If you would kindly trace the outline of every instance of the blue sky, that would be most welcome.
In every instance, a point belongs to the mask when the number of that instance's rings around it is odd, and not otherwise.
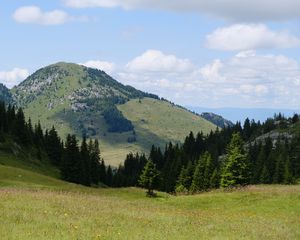
[[[0,81],[10,88],[41,67],[60,61],[72,62],[102,69],[120,81],[146,91],[155,93],[183,105],[209,107],[249,107],[299,109],[300,97],[300,21],[300,3],[296,0],[279,0],[275,2],[270,0],[254,0],[245,2],[237,0],[224,1],[216,0],[207,1],[189,0],[160,1],[156,0],[46,0],[42,1],[26,0],[5,0],[0,3],[1,56],[0,61]]]

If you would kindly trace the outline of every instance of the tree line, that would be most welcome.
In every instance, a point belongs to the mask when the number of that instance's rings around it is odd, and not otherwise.
[[[27,153],[36,158],[42,160],[47,160],[53,165],[60,169],[62,179],[71,182],[89,186],[101,183],[111,185],[112,171],[111,167],[106,167],[104,161],[101,157],[98,140],[88,140],[84,137],[80,145],[75,135],[68,135],[64,143],[53,126],[50,130],[43,131],[40,122],[39,122],[33,126],[30,119],[26,122],[23,110],[20,108],[16,109],[15,106],[10,105],[6,106],[4,102],[0,102],[0,143],[6,143],[13,142],[25,149]]]
[[[150,194],[155,189],[167,192],[180,192],[193,193],[221,187],[243,186],[249,184],[292,184],[300,178],[300,134],[296,132],[292,135],[280,135],[275,139],[270,137],[256,138],[275,129],[281,131],[297,124],[299,129],[299,117],[296,113],[292,118],[286,118],[280,114],[275,116],[262,123],[247,119],[242,126],[239,121],[233,126],[212,131],[207,136],[200,132],[195,135],[191,132],[182,144],[168,143],[163,150],[159,147],[152,145],[149,156],[138,153],[129,153],[123,164],[116,168],[106,166],[101,156],[98,140],[87,140],[84,135],[80,144],[75,135],[68,135],[64,143],[53,126],[50,130],[43,131],[40,122],[33,126],[30,119],[26,121],[22,108],[17,109],[13,106],[0,103],[0,143],[11,141],[21,146],[38,159],[46,159],[59,169],[63,180],[88,186],[103,184],[112,187],[145,186]]]
[[[276,139],[266,136],[261,139],[259,137],[273,130],[281,131],[290,127],[294,124],[299,124],[299,117],[296,113],[292,118],[286,118],[282,115],[278,114],[262,123],[251,121],[247,118],[243,125],[238,121],[234,126],[216,130],[205,136],[202,132],[195,135],[191,132],[186,138],[182,145],[170,143],[166,145],[164,150],[153,145],[148,158],[154,165],[150,164],[150,168],[153,173],[152,165],[159,172],[154,182],[153,188],[161,191],[170,192],[198,192],[221,187],[226,187],[243,186],[249,184],[291,184],[300,178],[300,136],[299,132],[292,135],[279,134]],[[144,155],[134,154],[130,153],[125,160],[124,165],[120,166],[113,177],[112,186],[118,187],[127,186],[140,186],[141,177],[148,166]]]

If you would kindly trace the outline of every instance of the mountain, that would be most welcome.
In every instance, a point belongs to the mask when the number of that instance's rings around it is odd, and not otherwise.
[[[219,115],[209,112],[204,112],[201,114],[201,118],[202,117],[210,122],[211,122],[221,128],[230,127],[228,126],[233,126],[234,124],[230,121],[226,119]]]
[[[12,95],[9,89],[2,84],[0,82],[0,101],[8,103],[11,103],[12,101]]]
[[[26,116],[36,123],[40,120],[43,126],[49,129],[54,125],[61,137],[65,138],[68,133],[73,133],[80,137],[84,134],[88,137],[99,139],[103,157],[107,163],[117,165],[124,160],[127,153],[138,151],[148,152],[153,143],[162,147],[169,141],[177,142],[183,141],[185,136],[191,131],[197,132],[202,131],[206,133],[217,127],[201,117],[173,104],[159,98],[158,96],[140,91],[130,86],[126,86],[118,82],[102,71],[75,64],[61,62],[43,68],[37,71],[12,90],[14,102],[24,109]]]
[[[204,112],[212,112],[221,116],[235,123],[239,121],[243,123],[246,118],[249,118],[250,120],[255,119],[253,120],[263,122],[265,121],[269,118],[274,116],[274,114],[282,113],[285,117],[291,117],[296,113],[300,113],[300,109],[295,109],[273,108],[208,108],[202,107],[186,106],[186,108],[199,114],[203,113]]]

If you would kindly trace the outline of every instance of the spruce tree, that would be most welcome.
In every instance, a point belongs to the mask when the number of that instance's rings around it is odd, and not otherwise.
[[[190,188],[191,192],[195,192],[204,191],[210,188],[210,182],[213,171],[212,166],[212,160],[211,155],[207,152],[205,152],[200,158],[197,165],[196,166],[195,171],[193,175],[193,178],[192,183]]]
[[[111,166],[109,165],[106,172],[105,177],[106,177],[105,180],[105,184],[108,186],[112,186],[113,180],[113,174]]]
[[[220,184],[220,176],[219,172],[217,168],[215,168],[210,179],[210,188],[214,189],[219,188]]]
[[[175,193],[187,193],[190,186],[189,184],[189,180],[190,176],[189,177],[188,169],[183,166],[181,170],[180,174],[178,178],[175,191],[177,192]]]
[[[75,135],[68,135],[66,140],[62,163],[61,168],[61,174],[63,179],[67,181],[77,183],[81,183],[81,168],[80,153],[76,137]]]
[[[159,173],[154,164],[152,160],[148,160],[143,170],[141,176],[140,174],[139,184],[143,187],[147,189],[147,196],[154,196],[154,194],[153,190],[158,186],[159,180]]]
[[[89,186],[91,185],[91,162],[90,155],[86,141],[86,139],[84,135],[82,142],[80,150],[80,162],[81,166],[80,170],[81,174],[80,178],[80,183],[84,185]]]
[[[91,176],[91,181],[92,183],[97,185],[99,183],[100,179],[100,174],[103,174],[103,172],[100,173],[100,152],[98,139],[93,142],[94,141],[90,140],[88,148],[89,149],[90,157],[90,162],[91,166],[90,170]]]
[[[243,141],[239,133],[234,133],[232,137],[230,144],[228,146],[226,159],[221,178],[221,187],[225,188],[239,186],[243,186],[249,184],[249,167],[246,154],[244,153],[243,146]]]
[[[271,179],[270,175],[269,170],[266,166],[266,164],[263,165],[265,166],[263,166],[261,174],[259,183],[265,184],[269,184],[271,180],[269,179]]]
[[[53,165],[59,166],[61,165],[62,153],[61,141],[56,130],[55,131],[54,125],[50,131],[46,131],[45,138],[45,148],[48,156]]]

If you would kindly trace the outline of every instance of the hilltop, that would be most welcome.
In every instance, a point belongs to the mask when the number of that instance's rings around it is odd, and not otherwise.
[[[201,131],[205,134],[216,128],[216,126],[203,118],[173,104],[161,99],[156,95],[143,92],[132,87],[123,85],[102,71],[75,64],[62,62],[42,68],[31,75],[11,91],[14,103],[23,108],[26,116],[31,118],[32,122],[36,123],[40,120],[43,127],[49,129],[54,125],[61,137],[65,138],[67,134],[72,133],[80,137],[84,135],[91,138],[99,138],[102,155],[109,164],[117,165],[124,160],[127,153],[133,151],[148,152],[152,144],[157,144],[163,147],[168,141],[179,142],[183,141],[185,136],[191,131],[197,132]]]

